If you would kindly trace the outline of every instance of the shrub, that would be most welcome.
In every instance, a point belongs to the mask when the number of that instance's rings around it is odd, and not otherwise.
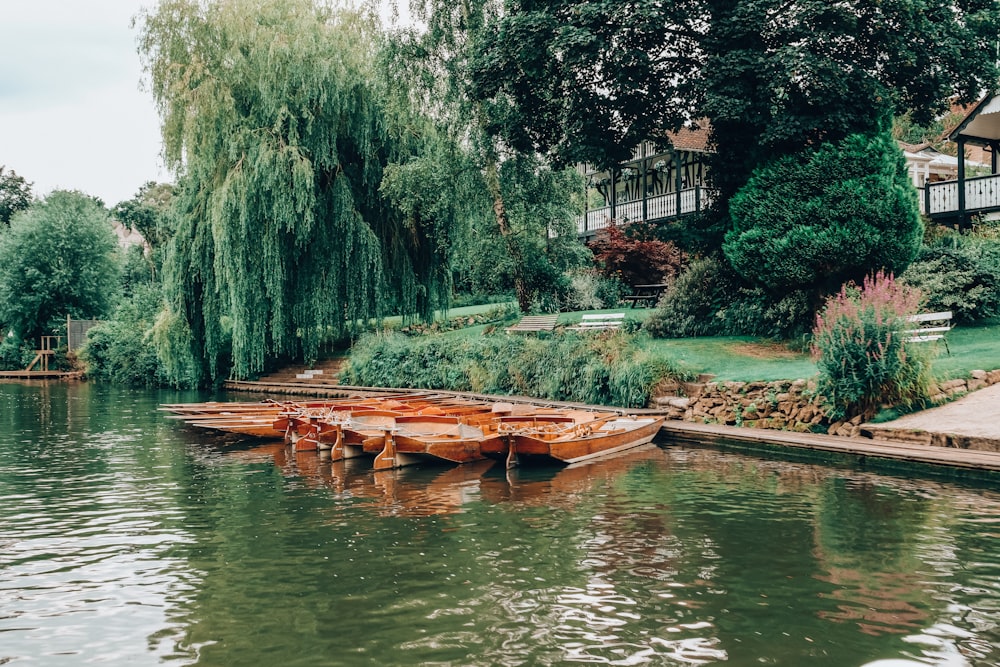
[[[692,262],[688,269],[677,278],[661,299],[656,310],[646,321],[645,327],[654,337],[673,338],[713,335],[718,331],[717,313],[728,304],[731,297],[739,288],[739,283],[729,270],[715,259],[709,258]]]
[[[591,243],[590,247],[594,254],[594,259],[604,275],[627,285],[658,283],[671,280],[679,274],[686,263],[686,256],[674,243],[655,239],[647,223],[636,222],[623,229],[616,225],[609,226],[605,231],[605,236]]]
[[[97,325],[88,332],[87,340],[80,357],[86,362],[88,375],[95,379],[122,385],[151,387],[169,385],[171,380],[158,356],[152,337],[152,328],[162,304],[162,297],[158,286],[150,284],[135,285],[133,295],[121,303],[110,320]]]
[[[902,281],[919,289],[926,298],[926,307],[933,311],[952,310],[956,322],[970,322],[1000,316],[1000,242],[951,234],[942,237],[923,247],[915,262],[899,277]]]
[[[23,370],[30,364],[35,355],[35,346],[14,336],[4,335],[0,340],[0,370]]]
[[[848,281],[857,281],[873,271],[901,272],[910,264],[920,247],[923,231],[915,193],[907,175],[904,156],[887,132],[870,136],[856,133],[835,144],[824,144],[796,155],[782,157],[756,170],[751,178],[730,202],[733,228],[726,236],[722,251],[735,270],[747,280],[777,294],[790,290],[806,290],[818,295],[829,294]]]
[[[748,287],[723,263],[711,258],[693,262],[674,282],[659,303],[657,309],[646,321],[644,327],[655,337],[673,338],[722,335],[750,335],[785,339],[798,337],[808,332],[813,314],[807,293],[793,289],[777,297],[760,288]]]
[[[595,310],[614,307],[618,305],[625,290],[620,280],[604,276],[591,269],[590,271],[574,271],[569,273],[570,286],[561,310],[571,311],[590,310]]]
[[[391,334],[369,335],[358,341],[339,377],[346,384],[473,391],[491,394],[523,395],[546,399],[634,407],[647,405],[654,385],[665,377],[689,377],[686,373],[668,360],[652,357],[637,350],[635,336],[619,333],[607,336],[557,335],[546,339],[500,334],[462,341],[436,336],[413,339]]]
[[[926,349],[905,343],[906,317],[917,312],[921,302],[920,291],[895,280],[889,275],[880,272],[865,279],[861,288],[852,282],[843,286],[839,293],[829,298],[823,310],[817,317],[813,341],[813,348],[820,374],[818,388],[826,403],[829,417],[837,419],[859,415],[869,420],[883,403],[909,406],[919,404],[926,400],[931,379],[929,358]]]

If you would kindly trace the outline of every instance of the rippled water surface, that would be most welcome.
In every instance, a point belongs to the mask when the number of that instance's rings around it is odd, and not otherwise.
[[[375,474],[361,462],[324,463],[313,453],[292,454],[279,445],[224,442],[186,428],[155,411],[159,402],[205,399],[195,394],[136,392],[91,385],[0,385],[0,665],[532,665],[579,664],[859,666],[867,664],[977,666],[1000,665],[1000,490],[995,483],[966,483],[898,476],[662,443],[584,467],[506,472],[487,465],[424,467]]]

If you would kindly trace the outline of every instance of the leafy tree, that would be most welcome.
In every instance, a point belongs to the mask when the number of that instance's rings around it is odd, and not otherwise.
[[[135,196],[130,199],[120,202],[112,208],[112,213],[116,219],[129,229],[139,233],[152,248],[159,248],[165,246],[171,235],[170,208],[176,194],[176,188],[173,184],[149,181],[140,187]]]
[[[0,165],[0,224],[9,225],[12,217],[16,212],[26,209],[31,204],[33,197],[31,189],[32,183],[28,182],[13,170],[6,170],[6,166]]]
[[[479,41],[472,74],[472,97],[500,109],[499,120],[488,127],[516,147],[530,146],[567,163],[584,160],[602,164],[621,160],[637,142],[694,119],[708,118],[716,152],[709,173],[719,191],[717,216],[706,219],[701,232],[706,241],[719,241],[726,230],[728,201],[760,164],[823,142],[836,142],[850,134],[875,132],[890,115],[912,110],[915,122],[924,123],[945,111],[952,96],[970,102],[1000,79],[995,56],[996,36],[1000,29],[1000,3],[981,0],[770,0],[636,1],[623,4],[614,0],[505,0]]]
[[[907,175],[904,158],[887,132],[873,136],[859,134],[797,155],[785,156],[757,170],[731,202],[732,229],[727,235],[722,250],[734,269],[745,279],[777,294],[800,289],[812,293],[816,302],[848,281],[860,282],[872,269],[901,273],[915,257],[924,235],[914,192]]]
[[[309,0],[239,0],[209,4],[194,0],[164,0],[156,10],[143,14],[140,47],[162,116],[165,157],[178,174],[177,224],[163,273],[170,303],[157,339],[175,341],[187,336],[202,378],[218,378],[227,372],[230,345],[233,375],[241,378],[262,369],[268,358],[289,354],[314,359],[323,340],[346,332],[352,322],[393,313],[427,316],[446,302],[450,291],[448,246],[435,244],[435,239],[450,237],[452,220],[407,216],[379,191],[387,164],[403,164],[422,148],[421,127],[375,83],[371,55],[378,50],[371,23],[352,13],[334,11]]]
[[[508,271],[521,311],[530,311],[544,290],[551,288],[565,267],[582,263],[587,253],[577,241],[569,223],[578,205],[573,194],[583,189],[575,174],[554,171],[532,151],[524,151],[499,140],[490,131],[500,114],[498,107],[470,97],[470,60],[480,49],[480,41],[496,6],[491,0],[411,0],[411,12],[424,26],[399,30],[388,39],[385,66],[398,81],[402,71],[412,83],[410,92],[414,100],[438,119],[453,141],[469,149],[468,157],[476,167],[493,223],[492,229],[480,225],[473,230],[482,241],[489,239],[504,250],[498,267]]]
[[[173,233],[172,204],[176,194],[176,188],[171,184],[150,182],[143,184],[133,198],[118,203],[112,210],[112,215],[125,227],[140,234],[148,246],[148,253],[143,248],[136,251],[130,250],[130,256],[139,253],[148,270],[148,275],[154,280],[158,279],[166,246]]]
[[[118,283],[119,267],[116,242],[108,212],[89,196],[75,191],[55,191],[12,218],[10,228],[0,236],[0,317],[20,339],[31,340],[49,331],[53,323],[64,319],[68,315],[79,319],[105,316],[112,305]]]

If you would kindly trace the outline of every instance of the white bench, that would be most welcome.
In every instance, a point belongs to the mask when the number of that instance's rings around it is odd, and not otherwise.
[[[625,313],[609,313],[607,314],[591,314],[583,315],[580,323],[574,326],[568,328],[569,330],[584,331],[607,330],[618,330],[624,322],[625,318]]]
[[[906,336],[906,342],[927,342],[940,340],[944,342],[947,351],[950,356],[950,351],[945,334],[951,330],[952,311],[944,311],[940,312],[918,314],[905,318],[908,323],[917,325],[917,328],[903,331]]]

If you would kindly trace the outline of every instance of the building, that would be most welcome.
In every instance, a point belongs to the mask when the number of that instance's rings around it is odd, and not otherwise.
[[[703,122],[701,127],[685,128],[676,133],[668,133],[662,146],[650,141],[644,142],[635,149],[631,161],[610,170],[599,170],[589,165],[580,165],[578,169],[586,181],[586,210],[577,220],[577,234],[585,240],[590,240],[614,221],[620,225],[639,221],[660,222],[678,218],[705,209],[711,202],[711,191],[705,186],[707,171],[704,158],[708,151],[708,126]]]

